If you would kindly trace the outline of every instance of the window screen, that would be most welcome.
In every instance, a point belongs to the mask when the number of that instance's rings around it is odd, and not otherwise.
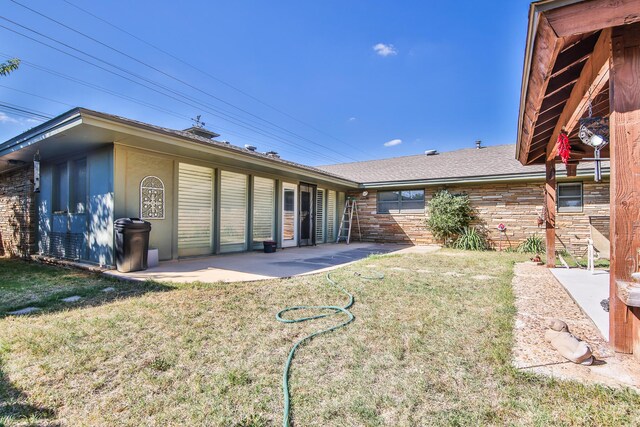
[[[557,208],[558,212],[582,212],[583,208],[582,183],[565,183],[561,184],[558,184],[557,193]]]

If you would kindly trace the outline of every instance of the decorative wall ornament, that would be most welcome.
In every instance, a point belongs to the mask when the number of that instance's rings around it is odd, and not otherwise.
[[[148,176],[143,178],[140,185],[140,219],[165,219],[165,188],[161,179],[155,176]]]
[[[600,153],[603,148],[609,143],[609,121],[608,117],[591,117],[591,113],[588,118],[583,118],[579,120],[579,137],[582,143],[591,146],[594,150],[594,159],[584,159],[587,160],[591,160],[595,162],[594,178],[595,182],[601,182],[601,162],[608,159],[601,158]]]

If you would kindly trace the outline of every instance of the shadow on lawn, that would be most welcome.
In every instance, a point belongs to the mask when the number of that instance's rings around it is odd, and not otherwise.
[[[30,317],[53,313],[60,311],[82,309],[107,304],[124,299],[139,297],[152,292],[165,292],[175,290],[176,286],[170,286],[156,282],[150,281],[141,282],[137,281],[128,281],[113,279],[105,279],[101,284],[84,287],[75,287],[61,292],[57,292],[35,301],[26,302],[12,307],[5,307],[0,313],[0,319],[7,317]],[[17,316],[8,313],[10,312],[21,309],[26,307],[36,307],[40,310],[24,315]],[[76,295],[82,298],[74,302],[65,302],[61,299]],[[108,292],[103,291],[108,288],[113,288]]]
[[[19,389],[15,387],[7,377],[4,372],[0,368],[0,427],[8,423],[21,423],[28,422],[24,425],[35,426],[44,426],[51,427],[60,426],[61,424],[50,421],[56,416],[56,412],[52,409],[46,407],[33,405],[26,403],[27,395]]]

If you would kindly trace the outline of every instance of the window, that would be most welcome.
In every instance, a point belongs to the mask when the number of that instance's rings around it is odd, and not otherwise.
[[[557,191],[557,212],[582,212],[583,206],[582,183],[565,183],[561,184],[558,184]]]
[[[220,193],[220,238],[221,252],[227,252],[242,251],[246,250],[247,232],[248,183],[248,175],[227,171],[221,171]]]
[[[275,221],[275,181],[272,179],[258,177],[254,177],[253,194],[253,240],[256,242],[273,239],[274,235]]]
[[[403,191],[381,191],[377,193],[377,213],[381,214],[392,213],[415,212],[424,211],[425,202],[424,197],[424,190],[405,190]]]
[[[296,237],[296,214],[295,209],[296,190],[294,186],[293,188],[283,188],[283,195],[283,240],[288,240],[293,241]]]

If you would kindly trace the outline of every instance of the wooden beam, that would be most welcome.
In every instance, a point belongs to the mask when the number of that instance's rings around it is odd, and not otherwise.
[[[581,62],[588,59],[592,52],[599,35],[597,32],[596,32],[583,38],[574,44],[563,49],[554,65],[553,72],[553,76],[561,73],[576,63]]]
[[[554,269],[556,260],[555,251],[555,231],[556,197],[556,169],[554,161],[546,161],[545,199],[546,215],[545,221],[546,227],[546,266]]]
[[[595,98],[608,81],[611,46],[611,28],[602,30],[599,38],[594,47],[593,53],[584,65],[579,77],[571,92],[571,93],[557,122],[548,144],[547,159],[552,159],[556,157],[557,153],[556,141],[563,128],[567,133],[571,132],[584,112],[589,101]]]
[[[541,15],[538,24],[531,60],[531,67],[528,78],[526,96],[524,104],[523,120],[521,132],[520,151],[517,156],[522,164],[526,164],[531,141],[533,134],[533,129],[534,125],[537,120],[556,59],[563,46],[563,40],[557,37],[544,15]]]
[[[564,37],[596,31],[606,28],[640,22],[640,0],[591,0],[589,1],[583,1],[573,4],[544,12],[548,22],[559,37]]]
[[[610,199],[610,240],[611,244],[610,287],[610,342],[616,351],[628,353],[635,352],[640,358],[640,313],[637,308],[628,307],[618,296],[617,281],[632,282],[632,273],[640,271],[640,161],[640,82],[640,23],[613,28],[612,37],[612,63],[610,87],[610,103],[611,107],[610,124],[610,160],[611,164]]]

